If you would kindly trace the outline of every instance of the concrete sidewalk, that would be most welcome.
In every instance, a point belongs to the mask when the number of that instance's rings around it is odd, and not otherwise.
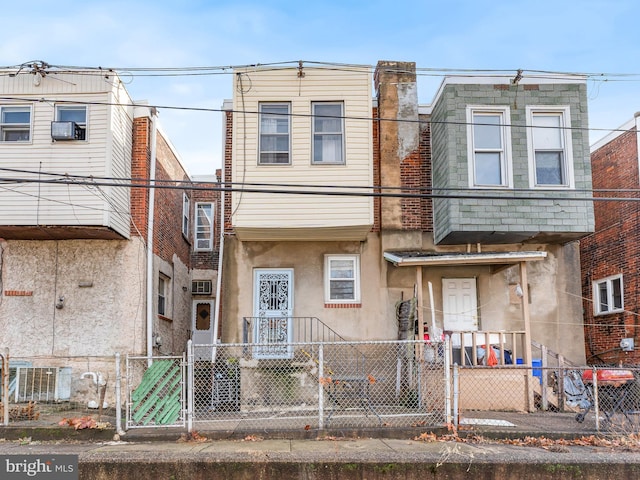
[[[582,425],[574,420],[575,414],[478,412],[464,416],[459,438],[428,435],[432,429],[419,427],[403,430],[374,429],[363,431],[245,432],[209,432],[201,430],[188,441],[184,441],[184,431],[179,429],[131,429],[114,442],[115,429],[74,431],[71,427],[20,426],[0,428],[0,455],[79,455],[79,479],[96,480],[119,478],[142,480],[223,478],[227,480],[260,478],[284,480],[304,478],[311,479],[420,479],[497,478],[509,480],[526,478],[577,479],[640,478],[640,441],[617,448],[599,445],[580,446],[573,442],[550,442],[542,446],[517,446],[491,439],[538,437],[574,439],[593,435],[592,415]],[[460,441],[467,436],[483,437],[473,442]]]

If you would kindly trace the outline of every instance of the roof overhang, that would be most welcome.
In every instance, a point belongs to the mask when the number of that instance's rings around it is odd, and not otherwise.
[[[510,265],[524,262],[544,260],[547,256],[547,252],[543,251],[497,252],[466,253],[436,252],[417,252],[384,252],[384,258],[391,263],[398,267],[413,266],[449,266],[472,265]]]

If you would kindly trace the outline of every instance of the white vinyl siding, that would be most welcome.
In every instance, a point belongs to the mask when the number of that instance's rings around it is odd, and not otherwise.
[[[89,76],[70,76],[64,80],[75,81],[74,90],[82,92],[86,90],[91,93],[66,93],[69,88],[64,81],[42,82],[43,89],[36,91],[29,74],[31,82],[23,82],[20,76],[14,79],[19,83],[14,84],[5,77],[0,77],[0,88],[6,88],[7,95],[20,93],[21,98],[31,96],[34,100],[32,107],[32,134],[30,144],[13,142],[2,144],[0,151],[0,163],[35,173],[31,174],[4,172],[5,177],[32,177],[36,181],[40,172],[86,176],[131,178],[132,108],[124,106],[111,106],[107,104],[131,103],[128,96],[102,79],[97,80]],[[125,237],[130,234],[129,189],[120,187],[55,184],[34,182],[21,184],[0,193],[0,225],[107,226]],[[36,102],[45,94],[55,95],[56,99],[82,104],[92,104],[87,110],[88,142],[51,142],[51,123],[55,118],[55,106],[46,102]],[[54,91],[46,91],[53,85],[58,86]],[[21,93],[16,85],[25,87]],[[19,165],[15,161],[16,157],[20,159]]]
[[[529,164],[530,184],[531,188],[574,188],[575,184],[573,176],[573,159],[570,129],[570,116],[569,107],[545,106],[528,106],[527,111],[527,122],[529,126],[527,137],[529,156]]]
[[[242,72],[243,84],[251,82],[252,87],[241,100],[239,93],[234,97],[233,134],[233,181],[247,183],[287,183],[299,185],[296,190],[322,190],[322,185],[367,187],[373,184],[372,122],[367,120],[372,115],[371,75],[367,70],[346,72],[318,69],[305,69],[305,77],[301,80],[297,75],[297,68]],[[338,230],[357,226],[363,231],[373,224],[373,199],[365,196],[339,196],[244,192],[233,191],[232,196],[233,225],[235,229],[263,229],[262,239],[275,238],[270,235],[301,236],[301,230],[330,229]],[[289,165],[257,165],[259,130],[259,115],[239,112],[258,112],[260,102],[290,103],[292,116],[290,128],[291,156]],[[342,102],[344,110],[344,157],[349,160],[343,164],[327,164],[320,168],[312,163],[312,103],[321,101]]]

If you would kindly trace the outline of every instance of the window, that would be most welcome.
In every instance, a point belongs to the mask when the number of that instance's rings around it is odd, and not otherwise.
[[[87,106],[65,105],[56,105],[56,121],[73,122],[79,127],[79,133],[78,140],[86,140],[87,114]]]
[[[161,274],[159,275],[158,282],[158,315],[162,315],[165,316],[167,312],[167,298],[169,283],[169,278]]]
[[[327,255],[325,258],[325,299],[327,303],[351,303],[360,301],[359,259],[359,255]]]
[[[598,315],[623,311],[623,292],[622,275],[617,275],[593,282],[594,315]]]
[[[192,294],[197,295],[211,295],[212,291],[212,280],[192,280]]]
[[[533,187],[574,187],[573,168],[570,132],[566,123],[569,118],[569,107],[527,107],[527,115],[529,127],[528,141],[530,160],[530,174]]]
[[[5,142],[27,142],[31,140],[31,106],[6,106],[0,108],[0,141]]]
[[[468,139],[469,156],[470,160],[469,171],[470,187],[512,187],[511,172],[511,150],[509,120],[509,107],[492,108],[476,107],[467,107]]]
[[[195,250],[212,250],[213,244],[213,203],[196,203],[195,242]]]
[[[185,237],[188,238],[189,228],[190,201],[186,193],[183,193],[183,197],[182,220],[182,232]]]
[[[269,165],[274,164],[290,164],[290,105],[287,103],[268,103],[259,105],[260,117],[259,161],[259,164]]]
[[[313,130],[313,163],[322,164],[344,164],[343,145],[343,103],[337,103],[319,102],[312,104],[312,110],[313,116],[312,120]]]

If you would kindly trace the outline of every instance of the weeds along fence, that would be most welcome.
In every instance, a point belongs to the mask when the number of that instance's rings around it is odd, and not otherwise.
[[[189,362],[192,367],[192,402],[189,408],[195,429],[204,428],[228,430],[313,429],[349,427],[444,425],[446,414],[446,397],[444,349],[439,343],[427,347],[423,342],[317,342],[282,344],[229,344],[192,347]]]

